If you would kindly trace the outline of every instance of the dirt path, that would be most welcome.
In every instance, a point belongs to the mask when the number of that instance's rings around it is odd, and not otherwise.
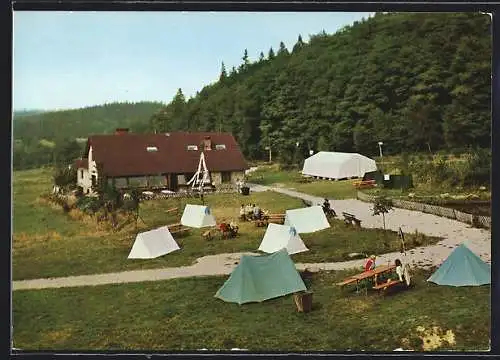
[[[472,228],[468,225],[457,221],[428,214],[401,209],[396,209],[386,215],[386,228],[396,230],[401,227],[405,233],[418,231],[428,235],[443,237],[442,241],[432,246],[416,248],[408,252],[406,260],[397,252],[379,255],[377,262],[380,264],[394,261],[398,257],[413,265],[424,268],[441,263],[455,247],[464,242],[485,261],[490,262],[491,250],[491,233],[486,230]],[[199,258],[194,265],[180,267],[130,271],[114,273],[87,275],[58,278],[25,280],[13,282],[13,290],[87,286],[135,282],[154,281],[176,278],[200,276],[227,275],[235,268],[242,254],[257,255],[253,253],[234,253],[213,255]],[[334,208],[338,214],[345,211],[355,214],[362,222],[362,226],[368,228],[382,228],[382,221],[380,217],[371,215],[371,204],[352,199],[331,201]],[[312,271],[325,270],[342,270],[363,266],[364,259],[332,263],[296,263],[296,267],[300,270],[307,268]],[[322,202],[321,198],[281,188],[274,188],[258,185],[251,185],[252,191],[262,191],[271,190],[310,201],[314,204],[318,204]]]
[[[413,233],[417,231],[427,235],[440,237],[444,239],[433,246],[415,248],[407,253],[407,261],[424,268],[430,266],[440,264],[456,246],[464,243],[474,252],[487,262],[491,262],[491,232],[487,230],[474,228],[467,224],[455,220],[415,211],[395,208],[386,215],[386,228],[396,231],[401,227],[404,233]],[[329,200],[338,215],[342,218],[341,213],[345,211],[356,215],[358,219],[362,220],[362,226],[366,228],[383,228],[382,216],[372,216],[371,204],[355,199],[347,199],[343,200]],[[259,186],[252,189],[256,191],[271,190],[309,201],[314,205],[322,203],[322,198],[300,193],[289,189]],[[401,255],[397,253],[390,253],[379,256],[379,263],[392,262]]]

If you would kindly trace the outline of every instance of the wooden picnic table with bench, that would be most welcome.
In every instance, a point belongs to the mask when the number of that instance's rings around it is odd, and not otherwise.
[[[355,225],[359,227],[361,226],[361,220],[357,219],[355,215],[346,212],[342,212],[343,217],[344,215],[344,220],[345,224],[350,225]]]
[[[180,223],[177,223],[168,225],[167,226],[169,230],[172,235],[179,234],[183,234],[189,232],[190,229],[189,228],[184,226]]]
[[[343,287],[352,284],[356,284],[356,291],[359,292],[359,284],[362,280],[369,279],[373,279],[373,285],[372,289],[377,290],[384,290],[402,282],[392,280],[389,282],[383,282],[379,283],[378,279],[381,274],[389,273],[393,271],[396,267],[395,265],[380,265],[373,270],[367,271],[351,276],[336,284],[337,285]]]
[[[265,226],[271,223],[283,224],[285,219],[285,214],[270,214],[268,215],[264,215],[259,219],[255,220],[255,224],[258,228],[259,227]]]
[[[366,180],[364,181],[360,180],[362,181],[357,181],[353,182],[353,186],[358,189],[367,188],[372,188],[376,186],[376,181],[374,180]]]

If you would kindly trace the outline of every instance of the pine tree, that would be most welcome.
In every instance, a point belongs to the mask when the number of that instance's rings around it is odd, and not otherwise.
[[[280,42],[279,49],[277,54],[278,56],[283,55],[287,55],[289,54],[288,50],[283,42]]]
[[[300,50],[304,45],[304,43],[300,34],[299,33],[298,39],[295,45],[294,46],[292,51],[295,52]]]
[[[265,60],[265,57],[263,52],[260,52],[259,58],[259,62],[261,62]]]
[[[273,48],[271,47],[268,53],[268,59],[271,60],[275,58],[275,54]]]
[[[248,50],[246,49],[245,48],[243,58],[242,56],[243,63],[239,68],[240,71],[245,70],[246,70],[249,64]]]
[[[219,79],[220,82],[224,82],[226,80],[227,76],[226,70],[224,62],[222,62],[221,69],[221,71]]]

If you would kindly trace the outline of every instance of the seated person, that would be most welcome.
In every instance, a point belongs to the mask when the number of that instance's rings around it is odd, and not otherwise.
[[[323,205],[323,209],[326,211],[330,210],[330,203],[328,199],[326,198],[325,198],[322,207]]]
[[[365,264],[364,269],[366,271],[374,270],[376,265],[375,263],[376,257],[375,255],[371,255],[367,260]]]
[[[257,206],[254,204],[253,207],[253,215],[254,219],[260,219],[262,214],[261,209]]]
[[[247,217],[251,219],[253,212],[252,206],[249,204],[248,203],[245,207],[245,212],[247,216]]]
[[[242,204],[239,211],[239,215],[241,220],[244,221],[246,220],[246,215],[245,206]]]
[[[238,232],[239,227],[238,227],[237,223],[235,223],[232,219],[229,225],[229,229],[231,233],[232,236],[235,236]]]
[[[331,208],[330,201],[326,198],[325,198],[322,206],[323,208],[323,210],[327,215],[332,214],[334,216],[336,216],[336,214],[333,208]]]
[[[396,259],[395,262],[396,268],[395,270],[399,281],[403,281],[404,272],[402,264],[400,260],[398,259]]]

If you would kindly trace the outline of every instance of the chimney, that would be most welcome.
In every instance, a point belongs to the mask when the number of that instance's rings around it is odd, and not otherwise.
[[[203,143],[204,145],[204,150],[211,150],[212,148],[211,140],[210,136],[205,136]]]
[[[115,133],[115,135],[123,135],[129,133],[129,129],[127,128],[116,128]]]

